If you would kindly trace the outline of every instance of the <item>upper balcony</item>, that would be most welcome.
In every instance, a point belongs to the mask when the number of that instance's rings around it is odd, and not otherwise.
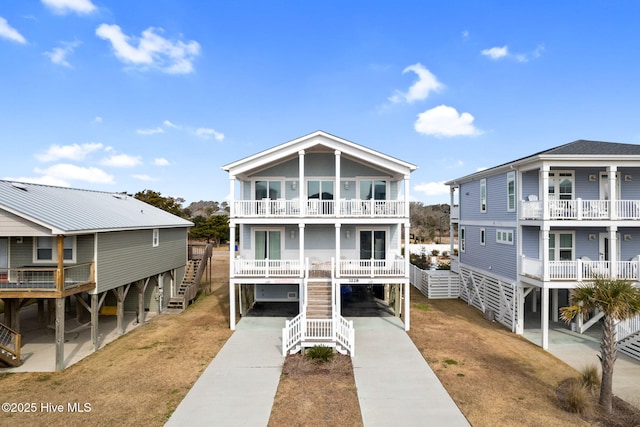
[[[579,198],[572,200],[535,200],[521,201],[520,219],[525,220],[620,220],[636,220],[640,219],[640,200],[584,200]]]
[[[607,261],[576,259],[578,260],[546,261],[522,256],[521,273],[526,276],[546,281],[568,281],[577,282],[593,280],[600,278],[615,278],[634,281],[640,281],[640,261],[636,258],[629,261]]]
[[[405,202],[401,200],[376,200],[342,199],[338,201],[332,200],[309,199],[302,202],[298,199],[278,199],[274,200],[266,198],[261,200],[237,200],[233,202],[232,215],[238,218],[280,218],[303,217],[332,217],[355,218],[405,218]]]
[[[5,298],[55,298],[93,289],[95,285],[95,271],[93,262],[69,266],[65,266],[62,272],[57,267],[44,267],[28,266],[17,268],[0,268],[0,297]]]

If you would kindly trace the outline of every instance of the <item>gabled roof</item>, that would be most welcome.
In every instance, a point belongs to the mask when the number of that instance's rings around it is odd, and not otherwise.
[[[450,185],[471,179],[483,175],[488,175],[502,168],[510,168],[540,161],[551,160],[617,160],[633,158],[633,160],[640,161],[640,145],[632,144],[609,142],[585,140],[578,140],[549,149],[515,160],[486,169],[445,183],[445,185]]]
[[[386,171],[394,175],[404,175],[416,170],[417,166],[403,161],[322,131],[318,131],[260,152],[222,167],[226,171],[233,175],[240,176],[248,174],[253,171],[296,157],[299,151],[312,152],[324,149],[332,152],[337,150],[347,157]]]
[[[26,183],[22,183],[0,180],[0,209],[6,211],[51,230],[53,234],[76,234],[92,232],[157,228],[190,227],[193,223],[136,199],[129,195]]]

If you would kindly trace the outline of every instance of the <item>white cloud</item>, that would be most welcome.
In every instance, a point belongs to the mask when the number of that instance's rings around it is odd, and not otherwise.
[[[137,179],[143,181],[158,181],[158,179],[148,176],[150,175],[142,174],[136,174],[132,175],[132,178]]]
[[[62,146],[54,144],[44,153],[40,154],[36,154],[36,158],[41,161],[44,162],[56,161],[60,159],[67,159],[79,161],[84,160],[86,156],[95,151],[101,150],[104,147],[102,143],[86,143],[81,145],[79,144],[68,145]]]
[[[93,123],[101,123],[103,122],[103,118],[100,116],[96,116],[93,121]]]
[[[421,183],[414,186],[414,191],[423,194],[427,196],[434,196],[446,194],[449,194],[449,187],[445,184],[445,180],[440,182],[433,182]]]
[[[139,129],[135,132],[141,135],[149,135],[163,133],[164,131],[164,129],[160,127],[155,127],[157,128],[145,129]]]
[[[540,44],[533,51],[526,53],[510,53],[507,45],[500,47],[493,47],[489,49],[485,49],[481,51],[481,54],[490,58],[493,60],[498,60],[504,58],[510,58],[514,59],[518,62],[527,62],[533,58],[539,58],[544,50],[544,45]]]
[[[163,158],[155,158],[154,160],[154,164],[157,166],[166,166],[170,165],[170,163],[167,159]]]
[[[5,18],[0,17],[0,38],[4,38],[21,44],[25,44],[26,40],[17,30],[10,26]]]
[[[507,56],[509,54],[507,45],[500,47],[493,47],[489,49],[485,49],[481,51],[481,55],[487,56],[494,60],[497,60]]]
[[[120,154],[118,155],[113,155],[109,157],[104,159],[100,162],[102,165],[116,167],[133,167],[142,164],[141,158],[138,156],[132,156],[125,154]]]
[[[473,125],[474,117],[468,113],[459,114],[455,108],[445,105],[441,105],[419,114],[417,120],[414,125],[414,129],[419,133],[439,137],[468,136],[474,136],[483,133]]]
[[[203,139],[209,139],[213,136],[217,141],[221,141],[224,140],[224,134],[216,131],[214,129],[208,128],[199,128],[194,131],[195,135]]]
[[[94,167],[82,167],[70,164],[57,164],[45,169],[36,168],[35,172],[48,176],[55,179],[64,180],[75,180],[96,183],[114,183],[113,176],[98,168]]]
[[[70,68],[71,68],[71,64],[66,59],[68,55],[72,54],[75,48],[82,44],[77,41],[75,42],[62,42],[62,47],[58,47],[54,48],[51,52],[45,52],[45,55],[49,56],[52,62],[52,63]]]
[[[97,9],[95,5],[89,0],[40,0],[43,4],[55,13],[63,15],[72,12],[79,14],[87,14],[91,13]]]
[[[394,94],[387,99],[394,103],[405,101],[409,103],[420,100],[426,99],[432,91],[438,92],[444,88],[444,85],[438,81],[436,77],[427,69],[422,64],[418,63],[407,67],[403,70],[403,74],[412,71],[418,75],[418,80],[409,89],[406,94],[396,89]]]
[[[124,34],[118,25],[101,24],[96,30],[96,35],[102,39],[110,41],[116,56],[123,62],[137,66],[143,70],[154,68],[169,74],[184,74],[193,72],[192,62],[200,52],[200,45],[195,41],[185,42],[168,40],[157,33],[164,31],[160,28],[151,27],[142,32],[142,38],[133,38]]]
[[[178,128],[178,126],[174,124],[170,121],[169,120],[165,120],[163,123],[164,126],[175,128]]]

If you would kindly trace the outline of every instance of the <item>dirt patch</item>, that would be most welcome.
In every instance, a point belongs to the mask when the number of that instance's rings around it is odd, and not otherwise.
[[[331,362],[320,363],[309,360],[301,354],[287,356],[285,361],[268,426],[274,427],[287,425],[308,426],[328,425],[335,426],[363,426],[350,356],[336,355]]]

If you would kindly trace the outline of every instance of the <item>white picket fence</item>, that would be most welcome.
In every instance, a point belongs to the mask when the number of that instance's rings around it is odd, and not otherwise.
[[[422,270],[414,265],[410,265],[410,283],[422,292],[426,296],[431,299],[454,299],[459,297],[460,291],[460,282],[459,275],[447,270]]]

